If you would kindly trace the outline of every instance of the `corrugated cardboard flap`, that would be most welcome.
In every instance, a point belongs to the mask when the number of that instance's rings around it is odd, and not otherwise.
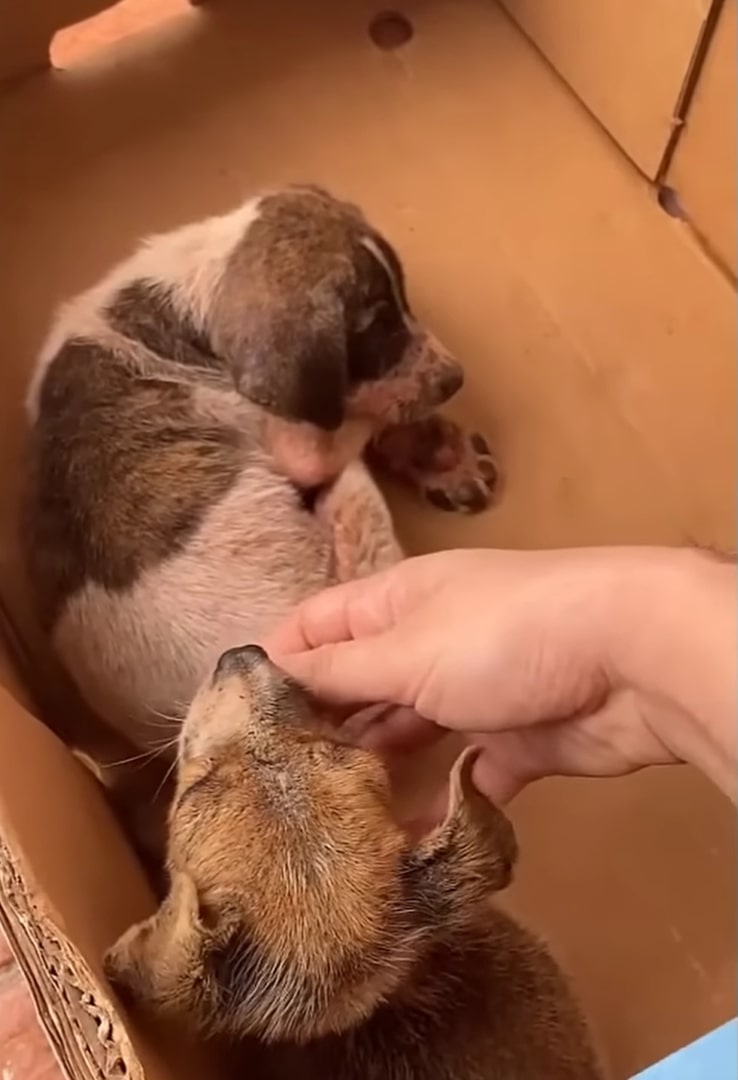
[[[110,1080],[120,1077],[143,1080],[144,1073],[124,1026],[110,997],[78,952],[65,937],[42,894],[30,875],[30,871],[13,852],[18,844],[17,837],[9,842],[7,836],[0,843],[0,922],[26,979],[42,1024],[67,1075],[78,1080]]]
[[[124,1076],[143,1079],[144,1061],[149,1079],[166,1076],[133,1042],[123,1017],[106,986],[102,968],[103,952],[129,924],[147,915],[154,903],[143,873],[126,843],[96,781],[65,747],[4,689],[0,687],[0,919],[31,988],[41,1020],[67,1074],[77,1080],[106,1080]]]

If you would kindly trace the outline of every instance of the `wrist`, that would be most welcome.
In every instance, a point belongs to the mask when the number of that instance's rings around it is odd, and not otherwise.
[[[610,674],[612,685],[635,692],[642,721],[674,758],[696,766],[735,801],[736,778],[737,636],[736,578],[735,565],[690,549],[633,549],[613,576],[611,605],[612,617],[608,626]]]

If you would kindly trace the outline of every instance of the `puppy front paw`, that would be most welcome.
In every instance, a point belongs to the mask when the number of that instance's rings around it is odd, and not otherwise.
[[[498,488],[499,472],[486,440],[479,433],[467,434],[452,420],[436,415],[423,421],[391,428],[380,435],[373,447],[373,454],[389,471],[411,482],[427,501],[439,509],[470,514],[481,512],[489,507]]]
[[[499,473],[486,440],[479,434],[466,435],[463,431],[458,431],[454,449],[453,463],[446,463],[451,455],[439,454],[439,465],[434,469],[429,469],[419,477],[421,490],[428,502],[439,509],[464,513],[478,513],[488,508],[492,502],[498,485]]]

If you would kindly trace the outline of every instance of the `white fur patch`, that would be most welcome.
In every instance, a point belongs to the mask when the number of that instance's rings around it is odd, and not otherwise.
[[[27,393],[26,408],[32,423],[37,418],[40,390],[48,367],[66,340],[74,336],[85,336],[114,345],[115,337],[102,314],[117,292],[133,281],[143,278],[162,282],[172,289],[173,302],[201,329],[207,312],[228,260],[235,248],[258,217],[261,197],[255,197],[229,213],[184,226],[171,232],[148,237],[136,252],[111,270],[102,280],[61,307],[38,357]]]

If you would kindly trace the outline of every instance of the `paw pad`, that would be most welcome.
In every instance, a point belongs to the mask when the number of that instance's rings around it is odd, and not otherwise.
[[[486,440],[479,432],[466,436],[458,430],[454,446],[455,460],[453,467],[426,473],[424,491],[427,501],[436,508],[446,511],[453,511],[470,514],[479,513],[488,508],[499,482],[499,473]]]

